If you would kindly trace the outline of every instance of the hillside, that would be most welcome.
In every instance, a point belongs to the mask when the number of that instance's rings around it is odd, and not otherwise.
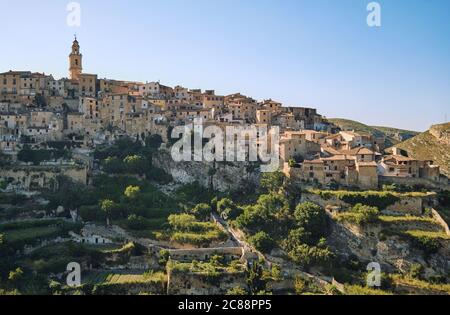
[[[427,131],[395,146],[406,151],[407,151],[409,156],[420,159],[428,159],[432,160],[437,164],[441,166],[441,170],[446,176],[450,176],[450,123],[445,123],[447,124],[434,125]]]
[[[384,136],[386,139],[385,143],[386,147],[390,147],[396,144],[411,138],[419,134],[418,132],[388,127],[373,126],[369,126],[356,121],[345,119],[333,118],[328,120],[343,130],[354,130],[358,132],[370,134],[376,136]]]

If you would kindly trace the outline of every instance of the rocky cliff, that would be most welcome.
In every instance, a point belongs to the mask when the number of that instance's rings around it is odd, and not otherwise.
[[[244,162],[233,163],[227,162],[217,162],[213,163],[203,162],[175,162],[172,158],[169,150],[165,149],[160,149],[153,157],[152,161],[154,166],[159,167],[172,176],[175,182],[186,184],[189,183],[198,182],[201,186],[223,192],[230,191],[237,191],[245,189],[247,187],[257,187],[259,183],[259,168],[252,163]]]
[[[450,123],[443,124],[432,126],[429,130],[395,146],[406,151],[410,157],[425,160],[432,160],[441,167],[441,172],[450,178]]]

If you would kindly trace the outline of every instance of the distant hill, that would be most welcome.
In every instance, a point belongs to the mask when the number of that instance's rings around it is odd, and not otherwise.
[[[386,138],[385,145],[386,147],[390,147],[415,136],[419,134],[419,132],[388,127],[373,126],[369,126],[356,121],[345,119],[333,118],[327,120],[344,130],[353,130],[358,132],[363,133],[369,134],[375,136],[383,136]]]
[[[395,146],[408,152],[408,156],[419,159],[425,159],[432,160],[437,164],[441,166],[441,172],[450,178],[450,123],[443,124],[432,126],[429,130],[414,137]]]

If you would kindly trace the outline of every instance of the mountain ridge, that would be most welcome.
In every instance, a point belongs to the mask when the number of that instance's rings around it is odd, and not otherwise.
[[[327,120],[343,130],[355,130],[353,131],[369,134],[378,137],[382,136],[386,138],[385,143],[385,147],[390,147],[397,144],[409,139],[421,133],[420,132],[402,129],[390,127],[380,126],[370,126],[354,120],[339,118],[329,118]]]

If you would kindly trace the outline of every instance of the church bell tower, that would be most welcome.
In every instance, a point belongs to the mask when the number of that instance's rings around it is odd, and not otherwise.
[[[69,56],[69,78],[73,80],[79,80],[80,76],[82,72],[82,55],[80,52],[80,47],[76,37],[76,35],[72,45],[72,50],[70,55]]]

